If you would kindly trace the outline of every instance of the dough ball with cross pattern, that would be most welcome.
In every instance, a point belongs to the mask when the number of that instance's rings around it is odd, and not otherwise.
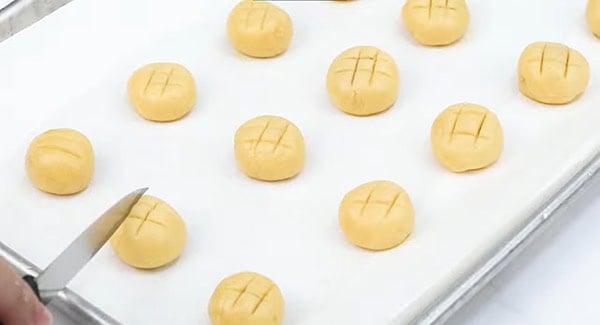
[[[470,19],[469,11],[465,0],[407,0],[404,5],[402,11],[403,22],[408,31],[419,43],[429,46],[442,46],[451,44],[462,38],[468,27]]]
[[[284,299],[280,290],[276,284],[270,279],[260,274],[252,272],[241,272],[227,277],[221,281],[215,289],[209,301],[208,312],[212,325],[278,325],[282,323],[284,312]]]
[[[496,115],[485,107],[470,103],[463,103],[450,106],[440,113],[432,124],[430,141],[434,155],[444,167],[454,172],[461,172],[484,168],[496,162],[502,153],[504,144],[502,127]]]
[[[265,58],[274,57],[281,54],[286,51],[291,41],[293,33],[293,28],[290,16],[282,9],[272,3],[248,0],[243,0],[234,7],[228,16],[227,25],[227,35],[230,42],[238,51],[248,56],[260,58]]]
[[[192,74],[182,65],[175,63],[150,63],[136,70],[129,79],[127,89],[130,102],[136,110],[138,114],[147,120],[161,122],[167,122],[177,120],[189,113],[195,104],[196,100],[196,86]]]
[[[299,174],[305,163],[305,146],[303,137],[299,129],[291,122],[284,118],[277,116],[264,115],[251,119],[239,127],[235,135],[234,142],[235,157],[238,165],[242,172],[254,179],[266,181],[278,181],[291,178]]]
[[[51,194],[60,195],[66,195],[75,194],[84,190],[90,183],[95,167],[93,147],[87,137],[77,130],[66,128],[50,129],[35,137],[30,144],[26,154],[25,166],[27,175],[30,180],[38,189]]]
[[[164,201],[154,196],[144,195],[132,209],[130,213],[111,238],[111,246],[122,261],[131,266],[142,269],[151,269],[160,267],[170,263],[179,257],[184,248],[187,238],[185,223],[178,213]]]
[[[588,85],[590,78],[589,64],[583,55],[578,51],[560,43],[546,42],[536,42],[529,45],[523,50],[518,63],[519,89],[521,93],[531,99],[542,103],[559,105],[571,102],[584,92]]]
[[[386,250],[399,245],[406,240],[414,228],[414,210],[410,199],[406,191],[394,182],[379,180],[369,182],[356,187],[345,195],[339,207],[339,225],[346,238],[355,245],[370,250]]]
[[[396,64],[390,55],[373,46],[357,46],[345,50],[334,59],[327,73],[326,86],[329,96],[336,107],[348,114],[358,116],[365,116],[377,114],[387,110],[394,104],[398,96],[399,82],[399,74]]]

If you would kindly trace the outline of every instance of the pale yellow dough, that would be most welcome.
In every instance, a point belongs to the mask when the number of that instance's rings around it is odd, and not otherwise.
[[[360,247],[371,250],[386,250],[399,245],[406,240],[414,228],[414,210],[410,198],[403,188],[391,181],[372,181],[356,187],[345,195],[339,207],[339,224],[343,233],[349,241]]]
[[[402,14],[404,25],[411,34],[419,43],[429,46],[442,46],[451,44],[462,38],[468,27],[470,20],[470,14],[465,0],[407,0],[404,5],[402,10]]]
[[[290,16],[282,9],[272,3],[259,1],[243,0],[234,7],[230,13],[227,22],[227,32],[228,38],[232,45],[240,52],[248,56],[260,58],[265,58],[274,57],[281,54],[286,51],[291,41],[293,34],[293,28]]]
[[[333,60],[327,73],[326,86],[329,96],[336,107],[348,114],[358,116],[364,116],[373,115],[388,110],[396,101],[399,88],[399,73],[396,64],[390,55],[373,46],[357,46],[344,51]]]
[[[176,211],[161,199],[148,195],[144,195],[133,208],[128,217],[117,230],[111,239],[111,244],[115,252],[123,261],[131,266],[142,269],[151,269],[160,267],[170,263],[179,257],[184,248],[187,237],[185,223]]]
[[[441,112],[435,120],[431,128],[431,146],[434,154],[441,164],[453,172],[461,172],[484,168],[496,162],[502,153],[504,144],[502,127],[496,115],[485,107],[470,103],[454,104]]]
[[[138,69],[133,73],[128,82],[128,95],[131,103],[140,116],[148,120],[160,122],[167,122],[177,120],[188,114],[195,104],[196,100],[196,86],[192,74],[182,65],[175,63],[151,63]]]
[[[519,89],[522,94],[536,101],[547,104],[566,104],[576,99],[587,88],[590,78],[590,70],[588,62],[581,53],[562,44],[549,42],[536,42],[529,45],[523,50],[518,63]]]
[[[299,129],[291,122],[281,117],[265,115],[257,117],[246,122],[240,126],[235,135],[234,142],[235,157],[239,167],[245,174],[252,178],[265,181],[278,181],[288,179],[297,175],[304,166],[305,158],[305,146],[303,137]]]
[[[92,145],[86,136],[76,130],[67,128],[49,130],[35,137],[30,144],[26,156],[26,172],[31,182],[39,189],[45,192],[58,195],[69,195],[83,191],[89,184],[95,169],[94,154]]]
[[[230,276],[222,280],[218,285],[211,296],[208,308],[209,315],[212,325],[281,325],[284,314],[284,299],[277,285],[273,283],[270,279],[262,275],[251,272],[242,272]]]
[[[600,0],[589,0],[586,7],[586,22],[589,29],[596,37],[600,38]]]

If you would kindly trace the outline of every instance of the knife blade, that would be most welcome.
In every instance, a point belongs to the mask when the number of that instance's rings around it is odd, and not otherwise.
[[[0,9],[0,42],[5,40],[42,19],[63,6],[72,1],[73,0],[13,0]]]
[[[32,288],[42,303],[48,304],[55,294],[63,290],[70,281],[94,256],[110,238],[130,213],[132,208],[139,200],[147,190],[149,188],[141,188],[130,193],[121,199],[105,212],[85,230],[53,261],[41,272],[37,278],[25,275],[24,279]]]

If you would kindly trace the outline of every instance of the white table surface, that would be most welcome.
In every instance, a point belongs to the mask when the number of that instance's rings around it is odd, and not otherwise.
[[[600,324],[600,309],[597,302],[600,291],[600,249],[600,217],[600,183],[597,179],[580,197],[576,199],[548,229],[507,267],[466,306],[449,321],[447,325],[494,324],[526,325],[533,324]]]

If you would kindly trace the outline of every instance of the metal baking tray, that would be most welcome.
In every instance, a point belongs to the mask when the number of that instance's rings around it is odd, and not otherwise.
[[[255,61],[235,54],[220,32],[197,34],[221,26],[234,0],[212,3],[189,0],[173,0],[168,7],[160,0],[137,2],[76,0],[28,29],[0,43],[0,51],[9,62],[0,62],[0,69],[10,78],[0,79],[0,89],[7,90],[0,103],[0,108],[7,112],[6,127],[0,128],[0,139],[10,139],[0,160],[0,178],[10,187],[0,187],[0,209],[12,212],[0,222],[1,252],[23,273],[35,274],[72,238],[120,193],[143,186],[172,204],[188,221],[195,245],[171,268],[147,274],[122,266],[107,246],[51,305],[54,314],[77,323],[94,324],[137,323],[135,317],[120,306],[139,298],[148,302],[158,286],[176,297],[164,302],[165,313],[156,319],[186,324],[207,322],[202,307],[219,278],[245,267],[275,275],[289,300],[289,324],[320,324],[331,323],[374,324],[360,315],[336,315],[336,311],[353,310],[362,302],[350,300],[353,287],[325,278],[350,307],[332,300],[331,310],[315,316],[301,304],[327,295],[305,295],[298,287],[314,285],[273,260],[295,255],[290,264],[303,267],[311,260],[298,249],[287,252],[277,251],[277,247],[294,247],[309,234],[324,242],[308,247],[325,269],[348,263],[363,272],[392,268],[420,285],[381,296],[347,269],[339,269],[356,289],[387,306],[384,315],[378,305],[365,305],[364,313],[395,324],[441,324],[531,241],[599,170],[600,138],[594,122],[600,115],[594,107],[600,96],[591,90],[598,85],[594,72],[600,61],[594,38],[586,31],[581,15],[585,1],[468,1],[473,14],[471,28],[463,41],[455,46],[429,50],[414,44],[398,24],[401,2],[390,0],[339,2],[283,1],[276,3],[292,15],[297,31],[290,51],[277,60]],[[335,207],[342,195],[353,186],[376,177],[399,179],[413,199],[418,216],[415,231],[403,247],[381,254],[364,256],[335,234]],[[506,130],[506,151],[496,166],[475,175],[451,176],[432,160],[425,141],[432,118],[445,106],[461,100],[477,101],[496,110]],[[380,46],[397,59],[401,74],[401,97],[393,110],[369,119],[351,119],[332,109],[323,92],[323,77],[330,60],[344,48],[365,42]],[[291,184],[256,184],[239,175],[221,143],[230,141],[236,126],[248,118],[264,113],[279,113],[296,122],[305,133],[309,151],[307,169]],[[56,126],[81,128],[101,154],[98,174],[90,189],[73,198],[52,199],[34,190],[18,172],[28,140],[43,129]],[[563,41],[584,52],[592,67],[592,83],[581,99],[565,108],[548,108],[522,98],[515,89],[514,69],[519,52],[528,41],[541,39]],[[124,94],[124,81],[135,67],[153,60],[176,60],[191,68],[199,83],[200,103],[190,116],[172,126],[155,126],[140,120],[130,109]],[[263,195],[278,197],[293,205],[291,197],[309,194],[317,183],[323,189],[321,207],[306,206],[312,224],[294,229],[301,233],[276,236],[279,246],[250,240],[240,247],[227,247],[206,229],[226,230],[243,239],[248,235],[210,218],[243,214],[235,205],[259,208]],[[386,152],[386,163],[351,160],[355,153],[347,146],[338,146],[362,127],[361,155],[378,155],[371,142],[398,150]],[[187,181],[192,176],[177,172],[188,167],[220,185],[220,192],[201,189]],[[259,255],[260,262],[231,260],[235,249],[251,249],[266,248],[273,257]],[[470,213],[442,195],[450,192],[454,195],[472,195],[483,202]],[[135,167],[151,158],[174,169],[175,179]],[[203,143],[222,155],[208,162],[194,155],[188,161],[179,159]],[[123,157],[147,136],[155,141],[130,157],[122,169],[111,167],[115,157]],[[223,89],[233,79],[253,90],[240,102]],[[527,32],[504,33],[507,20],[529,24]],[[298,85],[285,76],[293,76],[303,81],[302,98],[282,106],[280,100],[298,95]],[[193,190],[214,199],[211,207],[197,207]],[[285,227],[274,207],[265,225]],[[479,70],[455,60],[463,57],[483,61]],[[314,69],[289,70],[307,61],[314,65]],[[448,212],[431,204],[430,197],[449,207]],[[222,248],[223,259],[203,246]],[[170,155],[153,156],[153,151],[168,148]],[[349,168],[334,164],[333,159],[346,159]],[[406,133],[423,136],[422,143],[406,137]],[[465,77],[456,75],[455,66],[463,66]],[[146,317],[155,317],[164,310],[152,309]],[[238,191],[233,205],[227,191]],[[427,271],[417,276],[409,273],[412,268]],[[553,131],[559,128],[572,130],[560,136]],[[199,284],[186,280],[201,273]],[[402,267],[406,261],[429,263]],[[303,220],[304,216],[291,213],[285,217]],[[261,103],[248,112],[245,103]],[[354,21],[369,21],[367,26],[355,26]],[[214,64],[217,53],[226,64]],[[209,129],[212,133],[199,138],[197,134]],[[330,262],[332,256],[343,256],[344,260]],[[438,89],[437,97],[423,90]],[[167,288],[163,281],[173,281],[173,288]],[[26,240],[25,231],[38,240]],[[326,127],[325,122],[335,124],[335,130]],[[342,10],[347,20],[336,17]],[[500,222],[505,213],[510,222]],[[129,301],[112,301],[115,296]],[[377,284],[385,285],[381,275]],[[162,281],[152,282],[157,275]]]

